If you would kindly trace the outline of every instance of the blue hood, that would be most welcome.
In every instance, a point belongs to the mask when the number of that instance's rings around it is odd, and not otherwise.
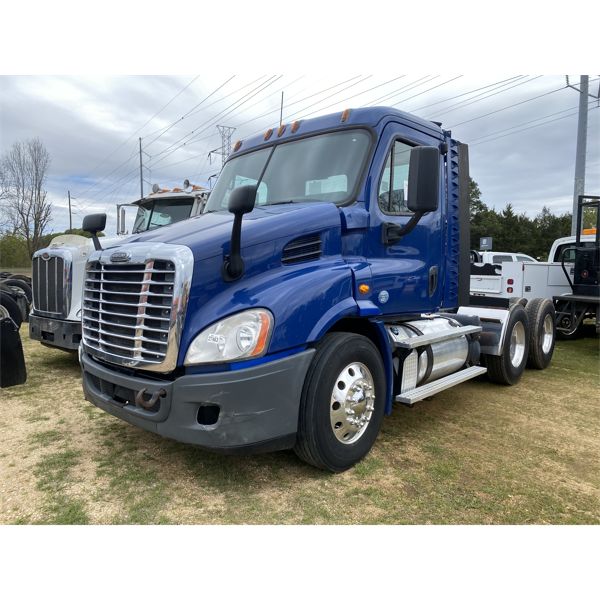
[[[340,209],[332,203],[309,202],[300,204],[286,204],[257,207],[250,213],[244,216],[242,226],[242,249],[283,238],[291,239],[314,232],[340,226]],[[195,260],[221,255],[228,252],[231,234],[233,215],[225,210],[201,215],[169,226],[146,232],[128,239],[126,243],[139,242],[158,242],[185,245],[192,250]]]

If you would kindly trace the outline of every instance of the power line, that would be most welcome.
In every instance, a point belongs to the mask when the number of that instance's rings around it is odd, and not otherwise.
[[[486,92],[479,94],[472,98],[461,101],[451,106],[434,116],[433,118],[438,118],[441,116],[445,116],[451,112],[464,108],[473,104],[505,92],[511,89],[531,82],[542,77],[543,76],[537,76],[523,81],[511,82],[512,85],[504,83],[490,93]]]
[[[545,125],[567,118],[571,117],[577,114],[577,109],[575,111],[561,117],[540,123],[515,131],[506,134],[482,141],[477,142],[473,144],[468,144],[471,146],[475,146],[493,141],[528,130]],[[598,107],[593,108],[588,110],[593,110]]]
[[[490,84],[459,94],[455,96],[426,105],[410,109],[415,111],[420,110],[446,102],[468,95],[487,88],[493,87],[500,84],[513,81],[516,79],[523,77],[524,76],[513,76],[513,77]]]
[[[443,86],[463,76],[459,75],[446,81],[436,85],[431,88],[429,88],[410,97],[402,100],[401,101],[391,105],[392,106],[396,106],[421,95],[428,92]]]
[[[451,128],[478,120],[480,119],[509,109],[535,100],[552,94],[562,90],[566,89],[566,87],[561,87],[550,91],[516,103],[501,108],[467,120],[450,126]]]
[[[181,117],[169,125],[162,129],[161,133],[148,142],[146,145],[146,148],[159,139],[173,127],[178,123],[183,120],[188,116],[198,107],[204,103],[204,102],[221,89],[235,77],[235,75],[228,79],[214,90],[210,94],[204,98],[191,109]]]
[[[182,93],[187,89],[198,79],[199,75],[194,78],[176,94],[140,127],[133,132],[127,139],[120,144],[116,148],[97,164],[92,171],[93,172],[97,170],[97,168],[103,164],[128,142],[155,118],[168,106]],[[95,182],[93,185],[79,192],[80,195],[85,193],[92,189],[99,182]],[[103,177],[100,181],[104,179]]]
[[[416,80],[405,85],[374,100],[367,103],[368,106],[372,106],[377,104],[382,101],[386,101],[396,96],[401,95],[401,93],[409,91],[427,83],[439,77],[439,75],[431,76],[430,74],[425,76],[421,77]]]
[[[519,128],[525,125],[546,119],[563,113],[573,111],[575,107],[571,107],[544,116],[521,123],[517,125],[500,130],[489,133],[484,135],[477,138],[472,139],[468,142],[470,143],[492,136],[509,131],[513,129]],[[594,102],[590,102],[587,106],[591,106]]]
[[[154,158],[164,156],[157,161],[158,163],[178,149],[186,145],[193,137],[198,135],[204,131],[212,124],[222,118],[248,101],[256,95],[261,92],[281,78],[283,76],[271,76],[267,81],[260,84],[253,89],[245,100],[241,98],[232,103],[216,115],[213,116],[190,132],[174,142],[169,146],[157,154]],[[203,128],[200,132],[196,132],[199,128]],[[174,148],[180,142],[184,143]],[[183,142],[187,137],[188,141]],[[154,161],[152,164],[155,165]]]

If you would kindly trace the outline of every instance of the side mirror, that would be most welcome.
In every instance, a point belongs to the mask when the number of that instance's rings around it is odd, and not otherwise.
[[[257,185],[247,185],[238,187],[232,191],[229,200],[229,210],[234,216],[230,246],[230,255],[225,258],[222,270],[223,279],[226,281],[234,281],[240,278],[244,271],[244,265],[241,255],[241,225],[243,215],[252,211],[254,207],[256,198]]]
[[[255,206],[257,186],[253,185],[246,185],[235,188],[231,193],[229,199],[228,210],[235,215],[242,215],[251,212]]]
[[[424,146],[418,146],[411,149],[410,157],[407,206],[414,213],[405,225],[400,226],[394,223],[384,223],[382,229],[382,241],[385,246],[395,243],[414,229],[424,214],[436,211],[439,204],[439,191],[440,153],[438,147]]]
[[[438,147],[426,146],[417,146],[412,149],[410,155],[410,160],[407,205],[410,210],[416,213],[424,213],[436,211],[439,204],[439,191],[440,153]]]
[[[106,213],[95,213],[97,214],[87,215],[83,220],[82,229],[91,234],[95,250],[101,250],[102,248],[98,239],[97,233],[104,230],[106,226],[106,220],[107,216]]]

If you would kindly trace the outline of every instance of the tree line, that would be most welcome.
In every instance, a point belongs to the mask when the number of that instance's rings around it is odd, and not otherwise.
[[[529,218],[525,213],[517,214],[510,202],[501,212],[490,208],[481,200],[481,192],[476,182],[470,179],[470,216],[471,248],[479,250],[480,237],[493,237],[493,251],[524,253],[543,261],[547,260],[550,247],[555,239],[570,235],[571,227],[571,213],[564,213],[556,216],[544,205],[541,210],[534,218]]]

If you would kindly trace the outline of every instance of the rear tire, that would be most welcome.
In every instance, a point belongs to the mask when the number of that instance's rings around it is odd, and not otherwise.
[[[28,303],[31,304],[32,302],[32,290],[31,286],[24,281],[20,279],[15,278],[11,278],[3,281],[3,283],[9,286],[18,288],[22,290],[25,294],[27,298]]]
[[[294,450],[302,460],[318,468],[334,472],[345,471],[361,460],[371,449],[379,432],[384,413],[386,392],[385,374],[382,359],[376,346],[366,337],[352,333],[337,332],[326,335],[318,347],[306,377],[300,407],[297,440]]]
[[[554,349],[556,340],[556,330],[555,326],[556,316],[553,303],[549,299],[543,298],[536,298],[527,303],[526,310],[529,321],[529,353],[527,363],[527,367],[542,370],[548,367],[552,359]]]
[[[505,385],[513,385],[518,382],[525,368],[529,351],[529,326],[528,317],[524,307],[517,303],[511,307],[501,356],[485,355],[485,362],[489,379],[494,382]]]
[[[11,298],[9,294],[1,290],[0,291],[0,304],[4,309],[0,312],[4,317],[8,316],[13,320],[18,330],[23,322],[23,317],[22,312],[16,301]]]

